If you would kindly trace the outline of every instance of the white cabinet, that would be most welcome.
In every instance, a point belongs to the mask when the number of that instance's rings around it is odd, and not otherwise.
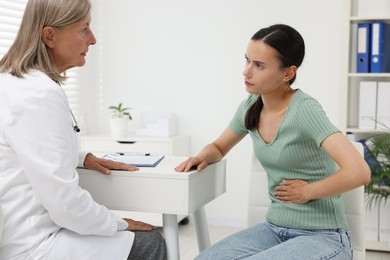
[[[160,153],[165,155],[184,156],[189,156],[190,140],[188,136],[159,137],[140,137],[136,136],[123,138],[116,138],[108,136],[97,135],[95,136],[82,136],[80,142],[80,147],[82,151],[102,153],[132,152],[147,153]]]
[[[366,248],[371,250],[382,251],[390,251],[390,205],[389,200],[386,204],[383,200],[379,205],[374,201],[370,208],[366,207],[366,223],[365,227],[366,243]]]
[[[188,156],[190,152],[190,138],[187,136],[157,137],[141,137],[137,136],[122,138],[117,138],[101,135],[97,135],[95,136],[82,136],[80,139],[80,149],[83,151],[99,154],[106,153],[116,153],[120,152],[129,153],[133,152],[138,153],[158,153],[166,155],[181,156]],[[154,213],[133,212],[117,211],[113,211],[117,214],[121,216],[149,223],[158,226],[162,227],[162,214]],[[182,216],[178,215],[178,222],[182,222],[184,223],[188,221],[187,216]]]
[[[358,61],[358,47],[362,41],[358,44],[358,24],[378,22],[390,23],[390,1],[386,0],[344,0],[345,20],[343,32],[344,34],[344,46],[342,54],[343,69],[342,78],[342,100],[345,100],[344,109],[341,111],[344,124],[344,131],[353,133],[356,140],[365,139],[381,131],[378,121],[381,121],[378,110],[390,103],[390,95],[388,89],[378,91],[381,87],[385,86],[390,88],[390,72],[381,73],[363,72],[358,72],[357,67]],[[378,237],[379,228],[377,222],[380,216],[373,214],[376,212],[369,212],[366,216],[366,249],[373,250],[390,251],[390,246],[388,241],[375,241],[375,236]],[[363,124],[359,123],[359,116],[365,113],[373,115],[372,124],[366,120]],[[385,47],[390,49],[390,42]],[[371,41],[371,38],[367,40]]]
[[[359,115],[365,112],[358,109],[366,109],[369,111],[375,111],[372,121],[377,120],[378,106],[378,98],[377,89],[381,82],[390,83],[390,73],[387,72],[383,73],[357,72],[358,54],[358,23],[364,23],[381,22],[390,23],[390,1],[378,0],[344,0],[346,15],[344,27],[344,48],[342,54],[342,60],[344,63],[344,70],[342,74],[343,80],[342,84],[343,88],[342,94],[345,101],[344,109],[342,111],[344,126],[344,131],[354,133],[359,138],[364,138],[380,130],[380,126],[375,122],[373,122],[374,127],[370,128],[365,128],[359,127]],[[362,84],[373,86],[373,91],[376,98],[373,102],[370,98],[359,91]],[[387,98],[390,103],[390,94]],[[383,94],[378,96],[383,99]],[[389,86],[388,83],[383,85]]]

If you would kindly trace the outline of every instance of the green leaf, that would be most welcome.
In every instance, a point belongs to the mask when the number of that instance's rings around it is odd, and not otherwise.
[[[386,202],[390,195],[390,134],[389,130],[384,132],[373,136],[367,140],[368,145],[372,156],[375,160],[367,160],[372,171],[371,176],[371,180],[369,184],[365,185],[365,191],[368,195],[366,200],[369,207],[373,204],[378,204],[382,202],[383,199]],[[387,125],[385,129],[389,129]]]
[[[132,108],[127,107],[123,107],[123,103],[121,102],[117,105],[119,106],[109,106],[108,108],[112,110],[112,116],[115,117],[122,117],[126,116],[130,119],[128,120],[132,120],[132,118],[129,112],[126,112]]]

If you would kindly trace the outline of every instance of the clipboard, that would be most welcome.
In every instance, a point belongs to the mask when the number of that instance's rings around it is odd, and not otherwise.
[[[144,154],[138,153],[109,153],[111,154],[106,154],[101,158],[124,163],[133,165],[137,167],[153,167],[157,166],[160,161],[164,158],[164,155],[158,154],[152,154],[148,153]]]

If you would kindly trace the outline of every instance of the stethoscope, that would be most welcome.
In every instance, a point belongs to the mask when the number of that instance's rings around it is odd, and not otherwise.
[[[69,109],[70,111],[70,113],[74,123],[73,128],[74,131],[78,133],[80,132],[80,129],[76,120],[73,114],[71,109]]]
[[[75,117],[74,116],[74,115],[71,109],[69,108],[70,113],[73,121],[73,128],[74,132],[78,133],[82,130],[79,127]],[[55,80],[52,80],[59,85],[61,88],[61,86],[60,82],[59,82]]]

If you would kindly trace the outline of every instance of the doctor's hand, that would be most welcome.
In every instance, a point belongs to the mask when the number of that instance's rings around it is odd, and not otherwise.
[[[99,158],[90,153],[85,157],[84,163],[84,167],[87,169],[95,170],[106,175],[112,174],[111,173],[110,169],[113,170],[117,170],[134,171],[138,170],[138,168],[132,165],[126,164],[121,162],[117,162],[110,160]]]
[[[283,180],[282,185],[278,186],[275,188],[276,192],[274,193],[277,199],[278,199],[284,203],[288,203],[301,204],[307,203],[310,199],[307,194],[306,189],[308,187],[308,183],[302,180],[296,179],[292,180]]]
[[[139,221],[131,220],[133,219],[123,218],[128,224],[128,226],[127,230],[132,231],[151,231],[156,229],[156,227],[152,225]]]
[[[208,164],[206,160],[200,157],[189,157],[189,158],[177,166],[175,169],[178,172],[187,172],[196,168],[196,170],[200,172],[208,166]]]

